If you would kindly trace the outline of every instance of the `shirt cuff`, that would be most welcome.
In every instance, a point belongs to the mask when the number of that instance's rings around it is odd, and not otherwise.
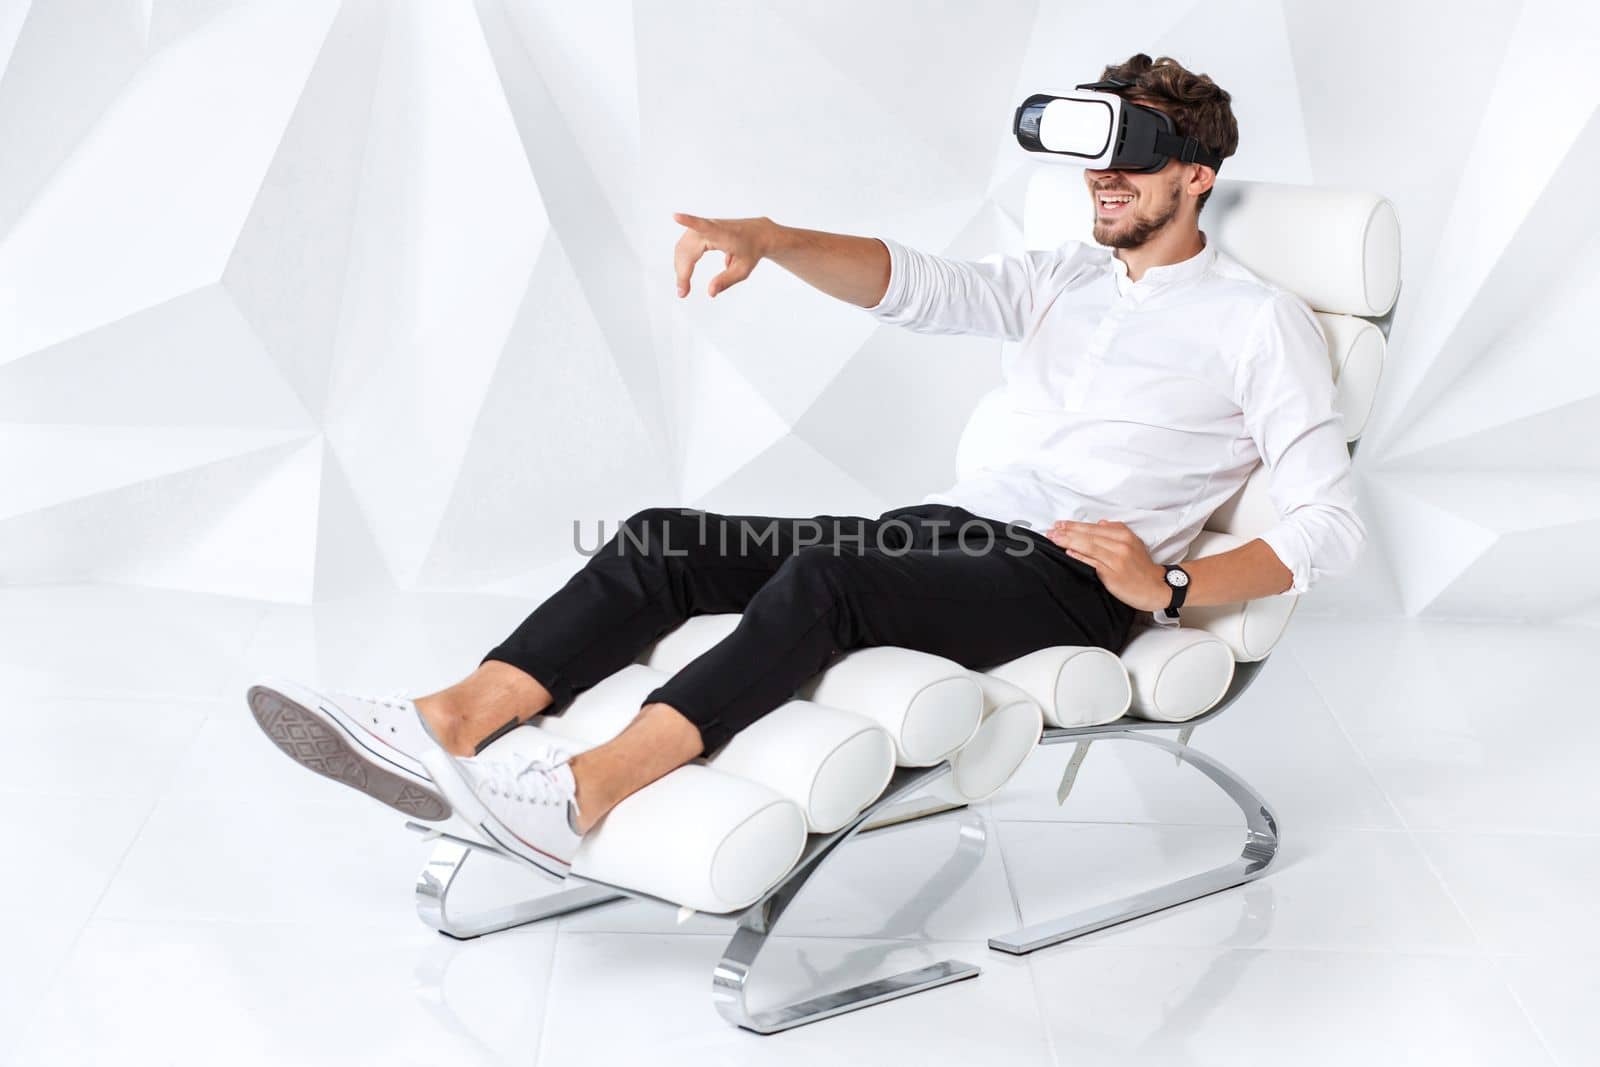
[[[889,238],[877,237],[885,246],[890,256],[890,277],[885,293],[878,304],[864,309],[870,314],[881,319],[891,319],[902,311],[906,300],[908,251],[905,246]]]
[[[1289,521],[1282,521],[1258,536],[1269,546],[1282,563],[1292,573],[1292,584],[1285,593],[1302,594],[1308,591],[1311,585],[1309,557],[1303,546],[1304,534]]]

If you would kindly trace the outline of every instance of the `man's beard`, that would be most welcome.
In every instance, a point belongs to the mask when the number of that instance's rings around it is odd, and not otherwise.
[[[1119,249],[1131,249],[1140,247],[1172,221],[1178,211],[1179,201],[1177,194],[1179,183],[1175,180],[1169,188],[1170,203],[1167,211],[1154,218],[1136,218],[1131,226],[1113,230],[1122,220],[1117,220],[1109,225],[1097,217],[1094,224],[1093,235],[1096,242],[1104,246]]]

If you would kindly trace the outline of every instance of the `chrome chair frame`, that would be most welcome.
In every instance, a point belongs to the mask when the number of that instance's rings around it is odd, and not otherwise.
[[[1191,748],[1187,742],[1195,727],[1221,714],[1244,693],[1271,655],[1260,660],[1236,664],[1234,675],[1222,699],[1209,711],[1183,722],[1164,722],[1125,717],[1100,726],[1045,729],[1040,740],[1041,745],[1076,743],[1057,798],[1064,802],[1091,743],[1098,740],[1134,740],[1154,745],[1174,754],[1180,764],[1187,762],[1221,788],[1238,805],[1245,820],[1245,839],[1240,857],[1218,867],[1062,917],[1027,926],[988,940],[989,947],[1018,956],[1224,890],[1261,877],[1275,857],[1279,846],[1278,821],[1263,798],[1249,784],[1218,761]],[[1156,735],[1160,730],[1179,730],[1177,740]]]
[[[773,1033],[979,975],[981,967],[952,958],[880,979],[758,1011],[749,1009],[747,994],[756,961],[778,921],[806,884],[837,849],[860,832],[882,830],[967,806],[916,796],[952,769],[948,760],[929,768],[898,768],[880,797],[849,824],[834,833],[811,835],[799,860],[781,881],[735,916],[738,925],[712,976],[712,998],[717,1011],[731,1023],[761,1034]],[[434,850],[419,876],[414,891],[419,916],[427,925],[452,938],[465,940],[627,898],[652,901],[676,910],[677,904],[649,894],[572,874],[566,881],[578,884],[516,904],[458,916],[449,908],[449,894],[471,854],[482,851],[516,863],[520,861],[497,847],[408,821],[406,827],[436,841]],[[970,811],[960,830],[959,848],[935,880],[961,880],[980,859],[988,841],[982,818]]]
[[[846,826],[830,834],[811,835],[799,861],[781,881],[734,917],[737,926],[712,975],[712,1000],[717,1010],[728,1022],[756,1033],[771,1034],[979,975],[981,967],[954,958],[756,1012],[746,1001],[757,959],[785,911],[838,848],[859,833],[889,829],[968,806],[919,795],[952,770],[948,760],[931,768],[898,768],[880,797]],[[1165,749],[1202,772],[1239,804],[1247,826],[1241,857],[1214,869],[1090,909],[988,939],[990,948],[1020,955],[1242,884],[1263,874],[1278,851],[1277,820],[1260,796],[1231,770],[1186,745],[1193,727],[1221,713],[1243,693],[1266,661],[1238,664],[1228,691],[1215,708],[1186,722],[1168,723],[1124,717],[1108,724],[1077,728],[1046,728],[1039,744],[1077,743],[1062,793],[1063,799],[1090,743],[1104,739],[1138,739]],[[484,852],[515,863],[521,862],[491,844],[447,834],[414,821],[405,826],[436,842],[414,888],[419,918],[451,939],[464,940],[629,898],[652,901],[676,910],[676,903],[628,888],[572,875],[561,890],[509,905],[462,915],[451,910],[449,896],[472,853]],[[958,848],[933,881],[956,884],[976,866],[988,845],[983,817],[968,811],[960,827]],[[1181,731],[1178,741],[1154,735],[1167,728]],[[921,896],[934,907],[944,898],[935,892]]]

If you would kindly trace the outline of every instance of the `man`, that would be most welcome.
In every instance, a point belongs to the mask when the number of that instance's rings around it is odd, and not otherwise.
[[[1310,586],[1351,566],[1366,538],[1350,490],[1349,459],[1322,332],[1307,306],[1216,250],[1197,223],[1216,176],[1212,166],[1169,157],[1159,171],[1085,170],[1096,245],[1070,241],[1055,249],[965,263],[878,239],[795,229],[768,220],[674,216],[686,228],[674,252],[678,296],[688,296],[694,266],[707,251],[722,251],[726,265],[708,286],[713,298],[770,259],[828,295],[859,306],[881,321],[925,332],[984,334],[1023,342],[1002,365],[1018,440],[1011,456],[912,506],[866,516],[735,516],[661,507],[643,510],[457,685],[416,700],[324,694],[288,681],[252,686],[248,701],[262,727],[293,759],[420,819],[443,820],[456,810],[486,836],[544,871],[564,877],[579,842],[620,800],[699,755],[711,753],[850,648],[888,644],[932,652],[980,671],[1049,645],[1094,645],[1120,652],[1139,613],[1150,612],[1156,625],[1178,625],[1170,607],[1235,603]],[[741,612],[737,629],[647,696],[636,718],[613,740],[582,751],[549,741],[496,760],[474,754],[507,729],[554,709],[631,662],[650,643],[697,613]],[[1126,101],[1156,108],[1221,160],[1238,148],[1228,93],[1173,61],[1140,55],[1105,70]],[[1243,547],[1177,565],[1208,517],[1264,461],[1281,522]]]

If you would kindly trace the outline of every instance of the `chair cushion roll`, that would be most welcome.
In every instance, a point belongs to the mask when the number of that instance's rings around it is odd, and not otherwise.
[[[810,832],[825,833],[840,829],[882,793],[895,769],[894,741],[878,723],[856,713],[810,701],[794,699],[787,702],[740,731],[706,761],[709,766],[759,783],[794,801],[800,807]]]
[[[794,801],[804,813],[809,832],[830,832],[842,826],[881,794],[896,766],[893,740],[877,722],[856,713],[804,700],[790,700],[752,723],[699,762],[756,782]],[[577,695],[562,713],[539,720],[544,731],[591,746],[616,736],[633,720],[648,693],[668,679],[665,672],[634,662]]]
[[[951,773],[935,782],[927,792],[955,803],[969,803],[983,799],[1001,788],[1016,772],[1040,740],[1044,721],[1040,705],[1020,688],[984,673],[971,672],[983,691],[984,705],[982,720],[976,734],[953,755]]]
[[[919,651],[893,646],[875,646],[850,650],[800,687],[799,697],[862,714],[884,728],[895,743],[896,763],[910,767],[929,766],[944,760],[973,737],[982,718],[983,692],[969,670],[954,661]]]
[[[1401,282],[1399,221],[1391,201],[1375,194],[1353,189],[1268,182],[1235,180],[1218,182],[1206,215],[1217,213],[1205,230],[1220,247],[1257,275],[1300,296],[1314,310],[1365,316],[1382,316],[1394,305]],[[1305,254],[1308,247],[1318,250],[1316,255]]]
[[[786,874],[802,854],[807,834],[805,817],[795,802],[760,784],[694,761],[677,768],[620,801],[580,842],[573,859],[572,873],[712,913],[735,911],[750,904]],[[528,723],[506,733],[485,747],[485,756],[506,756],[546,741],[579,752],[593,745]]]
[[[1368,320],[1346,315],[1336,315],[1318,312],[1317,316],[1328,339],[1331,364],[1337,387],[1335,406],[1341,416],[1347,442],[1358,440],[1364,431],[1374,407],[1386,353],[1386,342],[1380,329]]]
[[[608,741],[622,731],[637,716],[646,695],[669,678],[668,674],[635,662],[624,667],[574,697],[564,710],[554,715],[539,716],[537,722],[543,729],[558,736],[593,745]]]
[[[977,684],[963,666],[945,658],[898,647],[878,646],[849,651],[798,688],[793,696],[861,714],[884,728],[894,743],[897,763],[906,766],[929,766],[945,758],[973,736],[981,719],[983,698]],[[669,674],[683,667],[736,628],[740,614],[695,615],[661,638],[641,655],[640,664]]]
[[[679,767],[622,800],[581,841],[573,859],[572,873],[645,893],[704,912],[723,913],[747,907],[781,879],[800,858],[807,838],[806,820],[798,805],[765,786],[697,762]]]
[[[1095,646],[1060,645],[1038,650],[990,669],[986,674],[1016,686],[1038,703],[1046,723],[1054,727],[1068,728],[1103,724],[1124,716],[1130,706],[1132,690],[1128,674],[1118,656],[1106,649]]]
[[[1227,644],[1208,632],[1186,626],[1171,628],[1150,625],[1137,627],[1121,657],[1132,683],[1133,697],[1128,715],[1154,721],[1179,722],[1193,718],[1212,708],[1225,694],[1233,676],[1235,660]]]
[[[665,673],[670,676],[719,642],[736,628],[742,616],[738,613],[717,613],[692,616],[642,651],[637,661]]]
[[[1214,635],[1228,645],[1236,662],[1252,662],[1266,657],[1281,639],[1300,598],[1298,594],[1284,593],[1264,596],[1245,602],[1223,605],[1188,605],[1181,609],[1182,627],[1199,629]],[[1186,559],[1200,558],[1227,551],[1247,543],[1247,538],[1215,531],[1204,530],[1196,535],[1186,555]]]

